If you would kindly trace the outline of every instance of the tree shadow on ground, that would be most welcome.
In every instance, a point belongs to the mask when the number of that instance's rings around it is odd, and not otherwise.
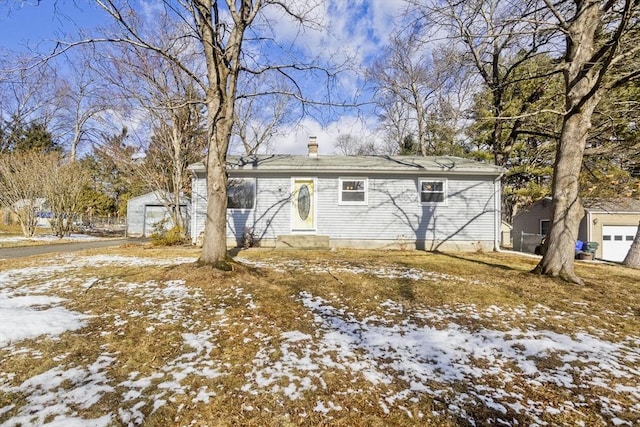
[[[477,264],[482,265],[488,267],[497,268],[506,271],[521,272],[525,271],[526,272],[530,271],[530,268],[525,269],[519,268],[514,267],[505,262],[496,259],[492,261],[477,259],[477,255],[473,253],[463,254],[457,254],[445,252],[435,251],[438,255],[458,260]]]

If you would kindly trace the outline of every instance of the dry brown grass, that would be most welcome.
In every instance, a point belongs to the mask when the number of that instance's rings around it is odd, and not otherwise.
[[[252,249],[239,254],[251,263],[236,265],[234,271],[224,272],[190,263],[170,266],[86,265],[76,268],[71,257],[68,270],[44,277],[34,277],[19,283],[24,289],[52,282],[45,292],[66,298],[65,308],[92,315],[84,328],[53,338],[42,337],[17,343],[0,350],[0,423],[10,420],[31,404],[29,392],[5,390],[57,367],[86,369],[105,355],[114,359],[102,368],[111,390],[103,392],[98,402],[86,408],[76,404],[68,409],[87,420],[111,413],[114,425],[127,424],[118,410],[125,410],[135,425],[134,407],[145,426],[195,425],[200,426],[309,426],[466,425],[472,420],[478,425],[494,425],[499,418],[526,426],[534,421],[529,415],[510,410],[505,415],[476,398],[459,411],[449,407],[462,394],[478,393],[476,386],[505,390],[504,403],[512,403],[514,394],[555,407],[576,399],[572,391],[552,382],[535,385],[517,371],[508,383],[496,375],[478,379],[478,385],[462,381],[444,386],[440,381],[425,382],[440,395],[413,393],[399,403],[380,403],[408,388],[398,372],[385,372],[395,378],[391,384],[372,383],[360,371],[337,366],[319,371],[293,370],[291,374],[306,378],[313,387],[301,388],[298,380],[283,375],[265,387],[255,386],[256,364],[269,360],[276,372],[282,359],[294,355],[301,359],[319,349],[306,342],[287,341],[286,332],[295,331],[313,337],[313,343],[322,335],[314,312],[300,302],[305,292],[345,311],[343,318],[387,326],[408,322],[430,328],[445,328],[452,322],[465,331],[543,330],[573,336],[578,332],[597,331],[599,337],[618,343],[626,337],[640,337],[640,271],[605,264],[579,263],[576,272],[587,281],[584,288],[528,273],[537,260],[503,253],[441,254],[410,251],[276,251]],[[197,250],[188,247],[154,248],[137,246],[88,251],[78,256],[105,255],[165,259],[198,256]],[[612,420],[597,407],[581,407],[573,411],[541,412],[538,419],[553,425],[605,425]],[[620,394],[596,385],[584,385],[579,392],[594,402],[600,396],[616,400],[630,408],[640,405],[633,394]],[[430,272],[428,279],[414,280],[407,277],[380,277],[366,272],[375,269]],[[185,334],[206,334],[210,348],[196,349],[186,344]],[[564,363],[554,354],[536,361],[541,369],[557,370]],[[0,261],[0,272],[39,263],[35,260]],[[457,313],[457,318],[426,318],[419,315],[428,311],[446,310]],[[617,385],[637,388],[639,378],[611,378]],[[318,403],[340,405],[341,411],[317,412]],[[640,422],[637,410],[621,410],[630,422]],[[521,316],[485,316],[495,308]],[[284,389],[296,384],[301,394],[293,400]],[[187,296],[171,291],[171,283],[180,283]],[[385,309],[384,301],[394,301],[403,311]],[[72,390],[80,385],[67,380],[60,389]],[[180,392],[168,390],[170,381],[179,381]],[[134,387],[129,383],[143,378],[149,385]],[[476,359],[479,370],[490,367],[484,359]],[[281,266],[277,269],[251,266],[257,263]],[[155,411],[153,401],[165,400]],[[204,390],[209,400],[196,398]]]

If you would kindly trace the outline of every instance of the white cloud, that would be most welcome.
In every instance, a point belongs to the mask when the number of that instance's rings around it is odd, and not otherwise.
[[[374,130],[375,126],[374,119],[350,115],[344,115],[325,126],[314,119],[310,118],[305,119],[296,126],[282,132],[284,136],[281,137],[274,143],[273,152],[280,154],[306,154],[309,137],[316,136],[319,147],[318,150],[319,154],[324,155],[335,154],[336,152],[334,145],[338,138],[342,134],[350,134],[365,138],[377,138]]]
[[[271,8],[265,9],[264,17],[272,24],[271,29],[278,40],[286,44],[291,43],[310,57],[317,57],[338,62],[345,60],[355,61],[356,69],[373,54],[379,51],[381,45],[385,43],[396,24],[396,19],[405,3],[401,0],[386,1],[382,0],[360,0],[348,2],[334,0],[329,2],[307,2],[304,14],[311,21],[308,26],[302,27],[290,17],[284,15],[281,9]]]

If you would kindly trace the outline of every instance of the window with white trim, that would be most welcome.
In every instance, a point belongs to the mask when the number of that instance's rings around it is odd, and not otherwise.
[[[339,204],[348,205],[366,205],[368,201],[367,190],[368,192],[368,179],[364,178],[339,178]]]
[[[227,193],[227,209],[253,209],[255,204],[255,197],[256,193],[255,189],[256,183],[254,178],[231,178],[228,180]]]
[[[435,205],[446,204],[447,198],[447,181],[444,179],[420,179],[419,182],[420,200],[422,205]]]

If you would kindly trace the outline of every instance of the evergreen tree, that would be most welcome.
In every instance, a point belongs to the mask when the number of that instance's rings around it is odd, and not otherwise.
[[[14,118],[0,127],[0,153],[16,151],[40,151],[44,153],[51,152],[60,152],[61,148],[58,143],[54,141],[52,134],[47,129],[45,125],[37,121],[33,121],[27,124],[16,118]]]

